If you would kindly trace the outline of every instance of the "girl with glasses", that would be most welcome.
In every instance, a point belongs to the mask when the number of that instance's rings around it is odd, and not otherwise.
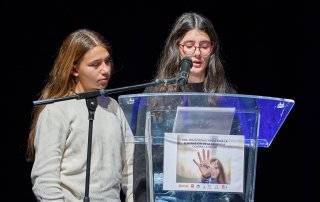
[[[179,71],[179,63],[182,58],[188,57],[192,60],[193,65],[190,71],[187,87],[185,91],[210,92],[220,93],[235,92],[226,79],[224,69],[220,57],[220,47],[219,40],[213,25],[210,20],[196,13],[183,13],[176,21],[167,39],[159,62],[156,78],[157,79],[173,78]],[[177,85],[168,85],[162,86],[152,89],[148,89],[152,92],[172,92],[181,91]]]
[[[182,87],[176,84],[166,84],[159,86],[145,89],[145,92],[149,93],[174,92],[200,92],[223,93],[235,93],[233,88],[226,78],[224,69],[220,57],[220,46],[217,34],[211,21],[203,16],[196,13],[183,13],[176,21],[167,39],[159,61],[157,72],[155,79],[161,79],[174,78],[179,72],[179,64],[182,59],[188,56],[192,61],[192,67],[190,71],[187,84]],[[164,191],[160,186],[159,190],[155,190],[155,192],[159,191],[157,195],[156,201],[242,201],[226,194],[199,192],[186,192]],[[140,145],[136,145],[134,159],[134,191],[135,201],[141,202],[146,201],[148,197],[147,192],[147,183],[145,167],[146,163],[145,156],[146,151],[144,147]],[[161,158],[163,158],[163,148],[154,149],[153,153],[156,154],[153,158],[159,158],[157,161],[161,162]],[[155,171],[154,176],[162,176],[162,170]],[[144,127],[140,125],[141,129],[137,128],[137,133],[144,133]],[[173,106],[172,103],[160,103],[164,108],[167,106]],[[159,107],[159,103],[154,104]],[[155,182],[160,180],[154,179]]]

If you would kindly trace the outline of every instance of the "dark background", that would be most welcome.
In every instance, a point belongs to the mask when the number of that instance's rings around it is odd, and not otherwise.
[[[4,35],[2,43],[2,104],[5,114],[2,137],[3,160],[1,164],[3,171],[2,201],[34,201],[30,178],[31,164],[25,161],[25,151],[32,107],[32,101],[36,99],[46,80],[61,42],[71,32],[80,28],[87,28],[100,32],[112,43],[115,66],[115,73],[108,87],[111,88],[148,82],[153,78],[159,55],[173,23],[178,16],[187,11],[199,12],[209,18],[214,24],[222,45],[222,54],[227,76],[236,87],[239,93],[293,99],[296,104],[274,140],[270,148],[259,150],[258,154],[255,201],[309,201],[312,178],[310,173],[313,166],[302,157],[307,153],[313,151],[313,147],[306,147],[308,135],[307,127],[308,117],[314,113],[310,111],[303,115],[312,96],[313,91],[308,88],[316,84],[316,77],[311,70],[316,67],[311,58],[317,58],[316,46],[312,37],[319,36],[318,20],[312,5],[307,11],[305,5],[280,3],[276,1],[261,1],[255,2],[233,1],[173,1],[169,2],[159,1],[147,3],[137,2],[125,3],[103,2],[69,2],[22,3],[5,1],[2,14],[2,31]]]

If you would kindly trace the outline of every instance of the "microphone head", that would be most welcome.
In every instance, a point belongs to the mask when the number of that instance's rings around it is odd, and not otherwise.
[[[193,64],[191,59],[188,57],[186,57],[182,59],[179,64],[180,68],[178,77],[177,81],[178,85],[185,85],[187,83],[190,71],[191,68]]]
[[[180,72],[183,71],[190,71],[191,68],[193,64],[191,59],[189,57],[185,57],[182,59],[181,60],[179,64],[180,68]]]

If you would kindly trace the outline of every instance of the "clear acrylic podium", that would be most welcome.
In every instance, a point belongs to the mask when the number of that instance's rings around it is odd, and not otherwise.
[[[255,181],[257,151],[258,147],[268,148],[294,105],[294,101],[289,99],[236,94],[190,93],[152,93],[144,94],[121,95],[118,100],[132,129],[134,140],[130,143],[135,144],[135,152],[139,152],[146,158],[142,161],[140,156],[135,156],[134,173],[145,175],[146,183],[147,201],[250,201],[254,201]],[[215,159],[209,161],[209,150],[211,159],[215,156],[222,158],[224,181],[217,182],[212,180],[214,175],[213,167],[219,165]],[[201,168],[207,168],[207,171],[212,178],[204,178],[199,166],[206,157],[208,164],[203,163]]]

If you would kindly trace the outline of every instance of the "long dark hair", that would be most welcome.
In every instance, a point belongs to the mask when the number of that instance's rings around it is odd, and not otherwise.
[[[206,18],[199,14],[195,13],[184,13],[177,19],[166,41],[165,46],[162,53],[159,61],[156,79],[161,79],[173,77],[179,70],[180,55],[178,47],[178,44],[189,30],[197,29],[206,33],[207,33],[210,39],[214,43],[214,48],[209,58],[208,64],[206,70],[206,75],[204,83],[204,92],[215,92],[220,93],[235,92],[231,86],[227,81],[222,63],[220,57],[220,46],[217,34],[211,22]],[[160,86],[159,88],[155,88],[155,91],[161,92],[174,91],[178,89],[176,85],[169,85],[167,86]]]

